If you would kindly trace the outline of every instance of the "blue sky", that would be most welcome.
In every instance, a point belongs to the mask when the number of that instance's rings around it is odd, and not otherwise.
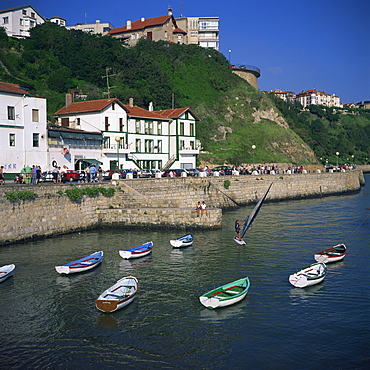
[[[136,20],[142,17],[148,18],[165,15],[169,6],[173,9],[174,16],[220,16],[220,52],[231,59],[231,63],[253,65],[261,69],[259,88],[267,91],[275,89],[298,92],[315,88],[324,92],[340,96],[342,103],[357,102],[370,99],[370,20],[370,0],[199,0],[178,0],[162,1],[158,0],[118,1],[109,2],[90,0],[30,0],[0,0],[0,9],[22,5],[29,3],[44,17],[60,16],[66,19],[69,26],[78,23],[94,23],[98,18],[103,22],[109,22],[116,27],[125,26],[127,19]]]

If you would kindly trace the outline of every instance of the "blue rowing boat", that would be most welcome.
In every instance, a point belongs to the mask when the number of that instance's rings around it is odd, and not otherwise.
[[[170,244],[174,247],[178,247],[176,248],[182,247],[186,247],[192,245],[194,238],[192,234],[188,234],[174,240],[170,240]]]
[[[69,274],[82,272],[87,271],[99,265],[102,261],[103,255],[103,251],[99,251],[94,253],[90,255],[63,265],[59,266],[55,266],[56,271],[61,274]]]
[[[148,255],[152,250],[153,246],[153,242],[151,241],[144,244],[125,250],[123,250],[119,251],[120,256],[125,259],[136,258],[142,257]]]

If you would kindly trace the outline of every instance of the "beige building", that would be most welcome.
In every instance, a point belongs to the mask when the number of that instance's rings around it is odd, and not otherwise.
[[[127,43],[131,46],[135,45],[140,38],[145,37],[151,40],[156,41],[162,40],[174,43],[184,43],[184,39],[186,32],[178,27],[175,19],[172,14],[172,9],[169,8],[168,15],[145,19],[147,18],[142,18],[139,20],[133,22],[129,19],[124,27],[115,28],[108,32],[108,34]]]
[[[72,29],[76,30],[80,30],[87,33],[105,35],[109,33],[114,27],[113,25],[107,22],[100,23],[102,22],[100,20],[96,20],[96,22],[92,24],[83,24],[79,23],[73,26],[67,26],[66,28],[70,30]]]
[[[186,32],[185,40],[184,44],[196,44],[201,46],[205,48],[211,48],[219,51],[219,17],[181,17],[176,19],[177,25]]]
[[[328,94],[324,92],[314,89],[312,90],[307,90],[297,94],[295,100],[302,104],[303,108],[309,105],[322,105],[330,107],[344,107],[340,102],[340,98],[334,94]]]

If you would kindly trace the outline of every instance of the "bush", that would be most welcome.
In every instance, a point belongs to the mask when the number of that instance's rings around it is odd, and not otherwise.
[[[224,183],[224,187],[227,188],[231,185],[231,184],[230,180],[225,180]]]
[[[4,195],[6,199],[7,199],[12,202],[13,202],[19,199],[23,199],[24,200],[29,199],[33,199],[37,197],[37,195],[35,192],[31,191],[22,191],[18,192],[9,192]]]

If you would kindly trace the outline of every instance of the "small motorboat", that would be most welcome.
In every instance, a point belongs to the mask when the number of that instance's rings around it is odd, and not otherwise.
[[[61,274],[69,274],[82,272],[87,271],[99,265],[102,261],[103,255],[103,251],[99,251],[94,253],[90,255],[75,261],[73,261],[64,265],[59,266],[55,266],[56,271]]]
[[[192,234],[188,234],[174,240],[170,240],[170,244],[174,247],[177,248],[191,246],[193,243],[194,238]]]
[[[134,276],[129,276],[123,278],[119,280],[113,285],[106,290],[95,300],[95,304],[98,309],[103,312],[107,313],[116,311],[124,307],[133,301],[135,297],[138,290],[138,281]]]
[[[238,302],[242,300],[247,294],[250,286],[250,282],[248,277],[245,277],[227,284],[223,285],[208,292],[199,297],[200,302],[206,307],[211,309],[228,306]]]
[[[119,251],[119,255],[124,259],[137,258],[145,256],[151,253],[153,246],[153,242],[151,241],[144,244],[125,250],[123,250]]]
[[[13,272],[15,268],[15,265],[13,264],[8,264],[10,265],[5,265],[0,267],[0,282],[2,282],[11,277],[12,275],[13,277]]]
[[[323,263],[315,263],[305,268],[300,270],[289,276],[289,281],[294,287],[302,288],[314,285],[319,283],[323,281],[326,275],[327,269],[326,265]]]
[[[326,264],[329,263],[340,261],[345,257],[346,253],[346,246],[343,244],[339,244],[337,245],[317,253],[314,255],[314,259],[318,262],[321,262]]]

